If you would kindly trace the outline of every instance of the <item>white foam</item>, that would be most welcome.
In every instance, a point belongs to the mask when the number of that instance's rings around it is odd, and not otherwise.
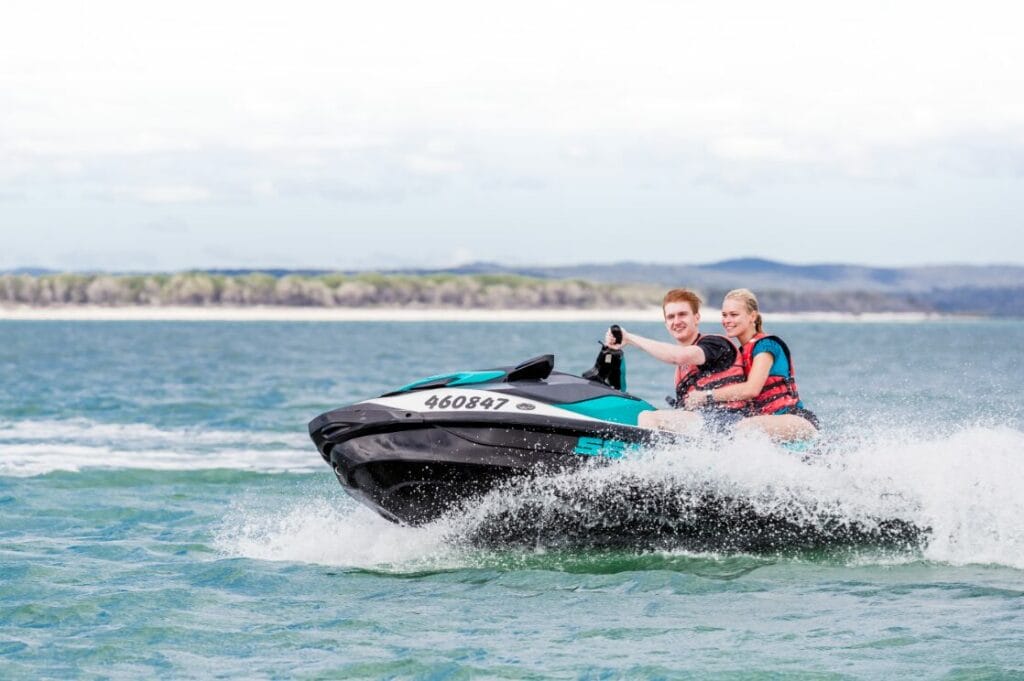
[[[806,460],[759,438],[739,438],[724,443],[666,447],[609,467],[595,468],[533,484],[527,490],[535,502],[565,505],[566,496],[579,498],[581,509],[589,513],[586,496],[601,499],[597,492],[605,487],[613,489],[625,477],[657,484],[688,486],[701,485],[723,496],[747,500],[759,514],[780,513],[800,523],[814,525],[825,515],[870,528],[879,520],[897,519],[931,530],[922,558],[952,564],[996,564],[1024,570],[1024,433],[1010,428],[968,427],[949,435],[922,438],[891,430],[862,437],[838,450]],[[505,489],[491,494],[483,504],[454,521],[470,528],[521,502]]]
[[[94,468],[166,470],[196,470],[229,469],[268,472],[307,472],[321,469],[324,464],[304,434],[261,431],[235,431],[211,429],[161,429],[148,424],[109,424],[75,419],[66,421],[24,421],[0,423],[0,475],[23,477],[41,475],[57,471],[78,471]]]
[[[808,462],[759,438],[739,439],[724,443],[658,449],[611,465],[549,479],[550,483],[580,494],[616,483],[625,475],[653,481],[700,482],[720,492],[747,497],[762,512],[778,510],[810,522],[823,511],[861,522],[896,517],[931,528],[932,538],[922,557],[951,564],[988,563],[1024,569],[1024,494],[1024,433],[1012,429],[978,427],[923,440],[896,432],[880,433]],[[350,568],[410,571],[486,565],[487,556],[470,552],[449,541],[470,525],[517,502],[505,490],[493,493],[472,511],[420,528],[400,527],[353,503],[339,491],[307,495],[278,509],[239,506],[231,510],[218,533],[216,544],[225,554],[264,560],[298,561]],[[852,556],[854,562],[900,563],[900,556]],[[551,495],[550,503],[563,503],[565,498]],[[919,560],[922,556],[915,553],[904,560]],[[543,495],[542,485],[530,491]]]
[[[330,498],[316,495],[290,503],[279,509],[254,508],[244,503],[236,504],[226,516],[215,537],[215,546],[226,555],[273,561],[291,561],[360,569],[411,571],[444,569],[460,565],[459,552],[445,543],[443,530],[437,527],[413,528],[393,524],[365,507],[353,507],[340,490]]]
[[[899,518],[931,530],[923,558],[951,564],[992,564],[1024,568],[1024,432],[1007,427],[973,426],[933,435],[887,426],[838,445],[832,451],[806,461],[757,437],[660,449],[609,466],[564,476],[551,483],[581,494],[615,484],[625,474],[651,481],[697,482],[724,494],[748,498],[762,513],[776,510],[812,521],[820,511],[867,523],[876,518]],[[76,420],[0,423],[0,475],[32,476],[60,470],[75,471],[98,467],[167,470],[202,470],[220,468],[274,472],[329,472],[303,433],[158,428],[148,424],[105,424]],[[470,513],[421,529],[401,528],[352,503],[340,489],[275,510],[238,510],[218,541],[226,553],[270,560],[292,560],[362,568],[459,564],[465,557],[444,543],[465,525],[517,502],[500,491]]]
[[[1024,433],[1008,428],[969,427],[945,437],[899,442],[873,441],[846,457],[850,477],[861,478],[869,474],[886,474],[896,485],[918,501],[917,522],[932,528],[932,538],[925,551],[925,558],[953,564],[998,564],[1024,569]]]
[[[0,442],[54,440],[92,443],[103,442],[147,442],[151,444],[191,444],[212,445],[245,443],[249,445],[277,445],[304,446],[308,441],[308,436],[303,432],[278,432],[192,428],[162,429],[147,423],[102,423],[80,418],[64,420],[31,420],[11,422],[0,422]]]

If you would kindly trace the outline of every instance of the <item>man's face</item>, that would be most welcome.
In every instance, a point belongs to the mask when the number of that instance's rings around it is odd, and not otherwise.
[[[694,312],[689,302],[685,301],[667,303],[664,308],[665,325],[670,334],[681,344],[689,345],[695,342],[698,332],[698,326],[700,319],[700,314]]]

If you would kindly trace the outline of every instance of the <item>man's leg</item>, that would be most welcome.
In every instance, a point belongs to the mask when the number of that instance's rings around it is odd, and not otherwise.
[[[660,409],[662,410],[640,412],[638,419],[638,425],[644,428],[684,433],[693,433],[701,429],[703,425],[703,418],[697,413],[680,409]]]

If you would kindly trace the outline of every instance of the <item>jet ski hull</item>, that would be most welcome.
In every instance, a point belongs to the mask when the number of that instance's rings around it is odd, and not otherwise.
[[[635,427],[592,420],[524,415],[512,423],[499,416],[484,414],[423,413],[391,409],[368,402],[321,415],[310,424],[311,436],[325,460],[331,465],[340,484],[350,495],[392,521],[413,525],[424,524],[513,478],[554,473],[617,457],[651,439],[651,432]]]

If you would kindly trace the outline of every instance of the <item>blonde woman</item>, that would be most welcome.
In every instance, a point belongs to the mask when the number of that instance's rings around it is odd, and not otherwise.
[[[764,431],[775,440],[784,441],[806,440],[817,435],[818,420],[815,415],[805,407],[798,393],[790,351],[784,342],[776,336],[764,334],[756,295],[746,289],[735,289],[726,295],[722,305],[722,323],[728,336],[738,341],[746,378],[744,382],[718,388],[702,399],[717,402],[747,401],[747,416],[735,426],[737,431],[757,428]],[[686,401],[687,408],[697,408],[702,398],[690,395]]]

